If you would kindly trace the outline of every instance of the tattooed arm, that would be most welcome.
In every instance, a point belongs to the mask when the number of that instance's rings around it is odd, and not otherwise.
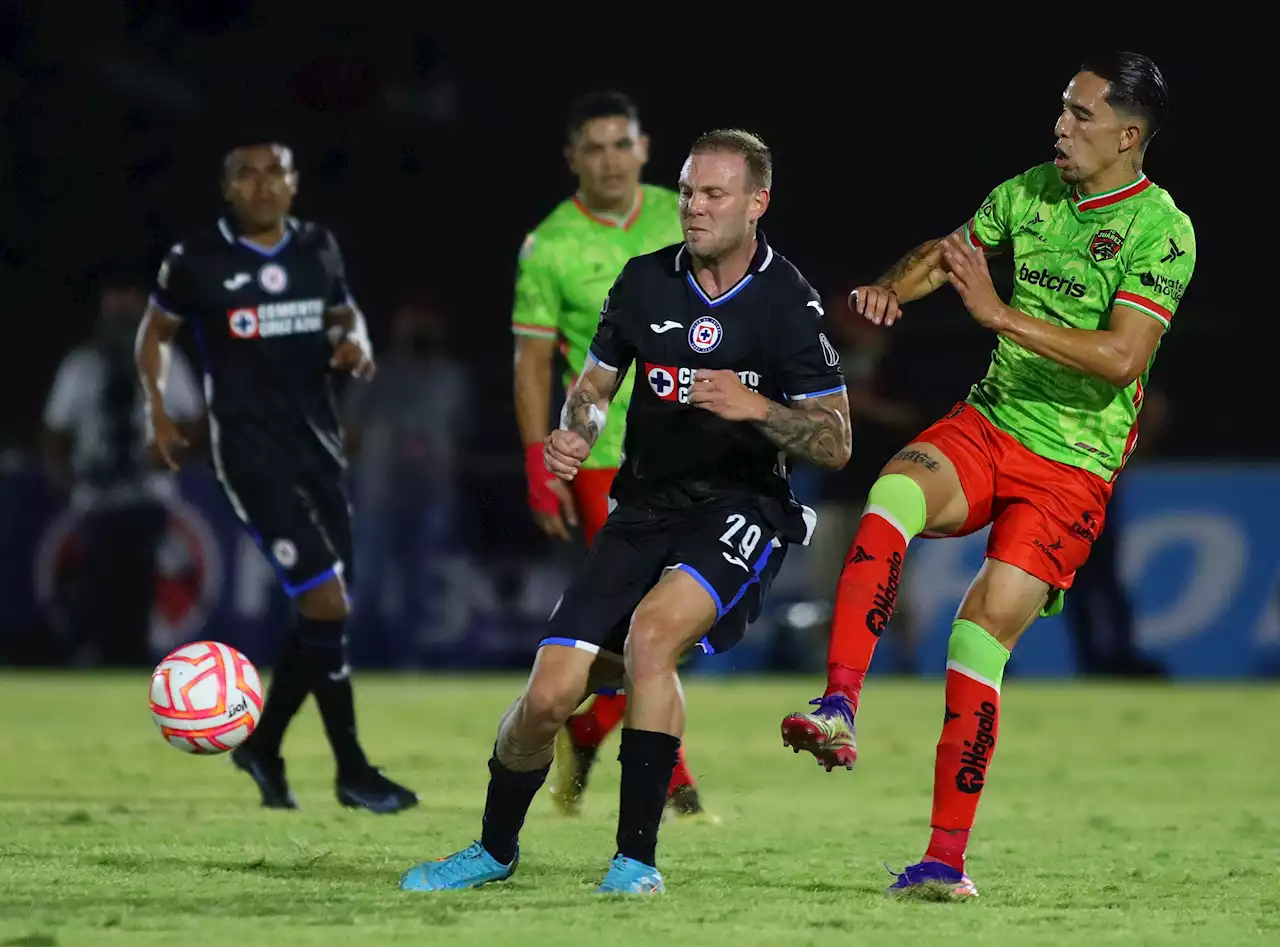
[[[851,431],[847,395],[842,385],[840,391],[796,401],[794,407],[785,406],[747,388],[734,371],[699,369],[696,374],[689,402],[728,420],[750,422],[776,446],[792,455],[828,469],[840,469],[848,462],[851,451]]]
[[[851,430],[847,394],[843,391],[837,394],[827,395],[798,402],[795,407],[787,407],[769,399],[764,420],[755,422],[755,426],[774,444],[791,455],[804,459],[818,466],[835,470],[843,468],[851,456]]]
[[[609,404],[620,383],[619,373],[590,358],[586,368],[567,394],[561,414],[560,428],[550,433],[545,440],[544,455],[548,469],[563,480],[573,480],[605,426]]]

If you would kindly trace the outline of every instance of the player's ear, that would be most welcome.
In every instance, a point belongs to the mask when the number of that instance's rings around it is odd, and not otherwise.
[[[639,162],[642,167],[647,163],[649,155],[650,139],[647,134],[641,133],[637,138],[636,152]]]
[[[574,143],[571,141],[565,145],[563,153],[568,167],[571,172],[576,175],[579,173],[577,165]]]
[[[770,190],[763,188],[757,188],[754,193],[752,200],[752,204],[749,213],[749,219],[753,222],[758,220],[766,213],[770,199]]]

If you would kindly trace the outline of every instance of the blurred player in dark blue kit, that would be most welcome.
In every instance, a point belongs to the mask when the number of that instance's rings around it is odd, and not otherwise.
[[[387,814],[417,804],[416,794],[386,778],[369,763],[358,741],[345,637],[351,564],[350,509],[341,483],[346,464],[330,383],[335,372],[367,379],[375,369],[363,318],[349,292],[338,244],[327,228],[288,216],[299,182],[290,149],[272,142],[236,146],[224,159],[222,190],[233,212],[173,247],[162,264],[138,338],[136,357],[151,420],[151,451],[157,460],[176,470],[184,442],[164,409],[160,388],[170,344],[183,325],[189,327],[202,357],[213,467],[231,507],[264,550],[296,606],[296,620],[284,639],[259,725],[247,741],[231,753],[234,764],[254,778],[266,807],[296,809],[279,752],[285,731],[309,693],[314,694],[337,765],[336,793],[341,804]]]
[[[469,888],[509,878],[519,862],[518,836],[532,799],[548,775],[557,732],[589,692],[623,681],[628,696],[619,757],[622,766],[616,854],[598,890],[603,893],[648,894],[665,890],[656,862],[657,835],[686,720],[677,665],[694,647],[711,654],[734,647],[756,615],[791,543],[808,543],[816,517],[791,494],[789,455],[833,470],[844,466],[850,455],[849,409],[837,354],[823,331],[821,299],[792,264],[772,249],[756,225],[768,207],[772,176],[771,154],[758,137],[735,129],[707,133],[695,143],[681,173],[679,206],[684,242],[627,261],[606,299],[584,371],[567,395],[559,427],[544,440],[544,463],[562,481],[574,480],[604,427],[610,401],[633,363],[637,376],[627,415],[623,463],[610,491],[611,510],[589,553],[552,614],[525,691],[502,718],[489,764],[490,779],[480,840],[456,854],[406,870],[399,886],[418,891]]]

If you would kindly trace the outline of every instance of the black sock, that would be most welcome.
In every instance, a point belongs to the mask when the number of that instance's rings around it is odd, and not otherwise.
[[[285,732],[310,691],[306,669],[303,663],[296,629],[289,629],[271,675],[271,680],[261,716],[248,744],[248,749],[267,757],[278,757]]]
[[[669,734],[623,727],[619,757],[622,768],[617,836],[617,853],[656,868],[657,834],[666,801],[668,787],[678,758],[680,739]]]
[[[482,826],[481,844],[491,856],[503,865],[510,865],[516,856],[518,837],[532,800],[545,781],[550,769],[550,764],[533,771],[521,772],[510,770],[498,761],[495,748],[494,756],[487,762],[491,777],[489,782]]]
[[[324,727],[337,764],[339,780],[359,776],[367,770],[369,765],[357,739],[353,691],[350,680],[342,621],[312,619],[300,616],[298,620],[298,634],[303,662],[307,669],[310,688],[316,699]]]

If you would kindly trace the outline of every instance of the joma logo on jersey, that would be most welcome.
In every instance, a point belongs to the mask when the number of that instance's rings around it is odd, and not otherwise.
[[[688,397],[694,382],[695,368],[664,366],[645,362],[645,377],[651,389],[660,400],[684,404],[688,403]],[[758,372],[749,370],[736,372],[743,385],[754,391],[758,391],[761,379]]]
[[[264,304],[256,307],[242,307],[228,310],[228,322],[230,333],[234,338],[245,339],[265,338],[316,332],[323,330],[324,301],[317,299]]]
[[[1099,262],[1110,260],[1116,257],[1122,246],[1124,239],[1116,230],[1104,229],[1095,234],[1090,243],[1090,252],[1094,259]]]
[[[1038,270],[1031,270],[1023,263],[1017,272],[1018,279],[1028,284],[1042,286],[1050,291],[1060,293],[1078,299],[1084,298],[1088,289],[1085,284],[1077,281],[1072,277],[1064,276],[1052,273],[1045,268]]]

